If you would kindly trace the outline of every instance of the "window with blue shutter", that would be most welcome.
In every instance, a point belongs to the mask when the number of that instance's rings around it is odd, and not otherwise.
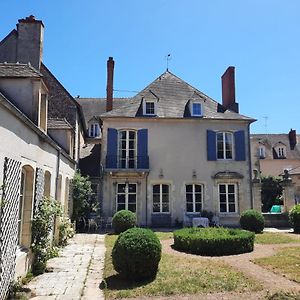
[[[216,159],[216,132],[215,132],[211,130],[207,130],[207,160],[210,161],[215,161]]]
[[[235,160],[238,161],[245,161],[246,159],[246,152],[245,137],[245,133],[242,129],[241,131],[237,131],[234,133],[234,137],[235,141],[234,140],[235,146]]]
[[[112,128],[108,128],[107,137],[107,149],[106,164],[106,168],[115,169],[117,168],[117,144],[118,134],[116,129]]]
[[[148,129],[140,129],[142,130],[138,130],[137,149],[137,155],[138,153],[137,162],[137,168],[140,169],[149,169],[148,147]]]

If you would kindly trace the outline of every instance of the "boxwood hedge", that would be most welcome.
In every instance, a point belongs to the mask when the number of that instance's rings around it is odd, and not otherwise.
[[[119,234],[127,230],[127,229],[135,227],[137,223],[137,219],[136,214],[128,210],[120,210],[113,216],[112,223],[112,227],[115,233],[118,234]]]
[[[254,245],[255,234],[246,230],[219,228],[186,228],[174,231],[174,248],[177,250],[191,253],[206,256],[217,256],[230,255],[244,253],[253,251]]]

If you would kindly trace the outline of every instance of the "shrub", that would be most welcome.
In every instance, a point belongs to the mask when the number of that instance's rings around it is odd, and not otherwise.
[[[157,236],[149,229],[136,228],[132,228],[120,234],[112,250],[112,260],[115,270],[122,276],[133,279],[137,281],[153,278],[155,277],[158,269],[159,262],[161,258],[161,245]]]
[[[289,218],[290,222],[294,229],[295,234],[296,233],[300,233],[300,204],[296,204],[291,210],[289,214]]]
[[[127,230],[128,229],[135,227],[137,223],[136,214],[128,210],[120,210],[122,211],[118,211],[114,216],[112,220],[112,226],[116,234],[119,234]]]
[[[59,240],[58,242],[59,246],[66,246],[68,242],[69,239],[73,237],[75,233],[69,218],[65,216],[61,218],[59,226]]]
[[[254,245],[254,240],[255,236],[254,233],[248,231],[237,229],[215,228],[187,228],[174,231],[174,248],[177,250],[205,256],[217,256],[237,254],[253,251]]]
[[[247,210],[243,212],[240,218],[240,224],[243,229],[251,231],[256,233],[260,233],[263,231],[264,227],[264,219],[263,215],[259,212],[254,210]]]

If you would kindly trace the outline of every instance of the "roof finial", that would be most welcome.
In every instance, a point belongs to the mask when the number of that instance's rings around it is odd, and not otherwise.
[[[171,61],[171,54],[169,54],[165,57],[166,59],[166,71],[170,70],[168,69],[169,65],[169,63],[170,59]]]

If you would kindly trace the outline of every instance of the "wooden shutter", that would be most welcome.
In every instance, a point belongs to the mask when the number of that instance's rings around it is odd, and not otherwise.
[[[235,152],[235,160],[238,161],[245,161],[246,159],[245,139],[245,133],[242,129],[241,131],[236,131],[234,134]]]
[[[210,161],[215,161],[216,159],[216,132],[215,132],[211,130],[207,130],[207,160]]]
[[[118,137],[117,130],[113,128],[108,128],[107,139],[107,149],[106,164],[106,168],[116,169],[117,167],[117,141]]]
[[[142,130],[138,130],[137,141],[137,156],[138,154],[137,165],[138,169],[149,169],[148,149],[148,129],[140,129]]]

